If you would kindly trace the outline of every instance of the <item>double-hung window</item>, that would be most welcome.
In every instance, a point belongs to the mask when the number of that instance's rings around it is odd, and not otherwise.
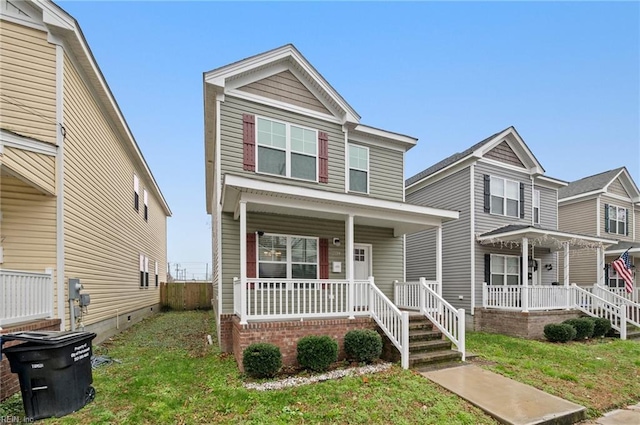
[[[534,224],[539,224],[540,222],[540,191],[538,190],[534,190],[533,195],[533,210]]]
[[[349,145],[349,190],[355,192],[368,193],[369,185],[369,152],[368,148],[356,145]]]
[[[626,228],[627,224],[627,210],[628,209],[611,205],[608,205],[608,232],[613,234],[626,235],[628,230]]]
[[[520,186],[518,182],[492,176],[490,182],[490,193],[491,197],[490,212],[493,214],[503,215],[511,217],[519,217],[520,193]]]
[[[133,175],[134,196],[134,207],[136,211],[139,211],[139,180],[136,174]]]
[[[309,237],[265,234],[259,237],[259,241],[257,245],[258,253],[258,266],[259,270],[258,277],[263,278],[286,279],[317,279],[319,270],[318,263],[318,238]]]
[[[520,257],[513,256],[491,255],[491,285],[518,285],[520,281]]]
[[[318,148],[317,144],[318,136],[317,131],[291,124],[260,117],[257,117],[256,133],[257,147],[257,171],[261,173],[277,175],[299,179],[313,181],[318,181]]]

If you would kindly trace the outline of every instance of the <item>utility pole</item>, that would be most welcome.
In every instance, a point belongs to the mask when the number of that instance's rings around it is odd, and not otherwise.
[[[176,280],[179,280],[179,265],[180,264],[176,263]]]
[[[205,281],[208,281],[209,280],[208,273],[208,263],[206,263]]]

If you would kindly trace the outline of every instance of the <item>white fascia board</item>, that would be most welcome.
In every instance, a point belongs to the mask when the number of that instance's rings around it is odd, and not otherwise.
[[[478,162],[486,164],[495,167],[499,168],[508,169],[508,170],[525,174],[529,177],[537,173],[530,170],[532,169],[519,167],[514,165],[488,158],[483,157],[478,159]]]
[[[373,146],[380,147],[404,153],[407,149],[394,143],[388,143],[379,139],[367,138],[367,137],[349,132],[348,141],[352,142],[371,145]]]
[[[618,249],[606,250],[604,251],[605,255],[618,255],[622,254],[627,251],[631,254],[636,254],[640,253],[640,247],[636,247],[638,248],[622,249]]]
[[[539,175],[534,177],[535,181],[535,184],[541,186],[551,188],[558,188],[563,187],[568,185],[569,183],[562,180],[557,179],[541,175]]]
[[[43,15],[43,22],[48,25],[52,25],[67,30],[76,31],[75,20],[69,15],[50,1],[34,0],[34,3],[38,5],[42,9]]]
[[[10,147],[32,152],[49,156],[55,156],[57,152],[57,146],[13,133],[2,129],[0,129],[0,153],[3,147]]]
[[[521,160],[525,156],[526,163],[525,165],[530,169],[532,173],[539,174],[544,174],[544,170],[526,144],[511,126],[504,131],[497,135],[493,139],[476,150],[474,154],[482,156],[500,144],[504,139],[516,153]],[[511,140],[506,139],[509,135],[516,143],[514,144]]]
[[[616,179],[620,178],[620,181],[625,190],[629,193],[630,191],[635,193],[630,194],[630,198],[636,202],[640,199],[640,191],[631,177],[628,173],[624,167],[604,188],[605,191],[608,191],[609,187]]]
[[[390,141],[389,142],[401,144],[405,149],[405,151],[409,149],[417,144],[418,139],[413,137],[392,132],[368,126],[362,124],[358,124],[352,131],[358,132],[378,138]]]
[[[563,198],[558,200],[558,203],[565,203],[571,201],[578,200],[582,198],[589,198],[600,194],[604,194],[606,192],[602,189],[598,189],[598,190],[583,193]]]
[[[597,237],[575,234],[557,231],[539,229],[532,227],[528,227],[522,229],[496,234],[485,236],[478,236],[477,241],[481,242],[494,239],[504,239],[517,237],[519,238],[523,237],[542,236],[546,235],[549,236],[567,240],[576,239],[592,242],[610,245],[618,244],[617,240],[606,239]]]
[[[437,216],[444,222],[454,220],[459,218],[459,213],[454,211],[421,206],[399,202],[376,199],[342,193],[331,192],[256,180],[234,175],[226,174],[224,183],[225,187],[230,186],[252,190],[276,193],[293,197],[305,198],[309,200],[324,203],[342,204],[359,208],[374,209],[397,213],[426,215]]]

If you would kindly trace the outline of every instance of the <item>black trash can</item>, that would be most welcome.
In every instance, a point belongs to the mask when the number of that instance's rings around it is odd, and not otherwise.
[[[95,391],[92,385],[92,370],[91,366],[92,342],[96,335],[95,333],[70,331],[64,332],[20,332],[3,335],[1,344],[7,341],[25,341],[22,343],[2,350],[9,360],[11,371],[18,374],[25,413],[28,418],[33,420],[51,417],[60,417],[78,410],[94,399]]]

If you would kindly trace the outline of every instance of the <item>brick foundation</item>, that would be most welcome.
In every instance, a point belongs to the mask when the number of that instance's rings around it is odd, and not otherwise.
[[[219,333],[219,340],[220,348],[221,352],[228,353],[233,353],[233,335],[232,331],[233,327],[233,318],[237,316],[231,314],[220,314]]]
[[[4,400],[14,394],[20,392],[20,385],[18,379],[18,375],[11,372],[8,360],[3,353],[0,365],[0,401]],[[14,325],[7,328],[0,329],[0,334],[3,334],[22,331],[60,331],[60,319],[50,319],[48,320],[41,320]],[[3,349],[21,343],[18,341],[9,341],[4,344]]]
[[[232,349],[240,371],[243,371],[242,362],[242,354],[244,349],[252,343],[262,342],[274,344],[279,347],[282,354],[283,366],[297,366],[297,343],[300,338],[309,335],[327,335],[337,341],[339,349],[338,359],[344,359],[345,355],[343,346],[345,333],[355,329],[369,329],[378,330],[376,323],[371,318],[339,319],[323,319],[299,321],[255,322],[244,325],[240,324],[239,317],[230,315],[230,321]],[[399,353],[383,335],[384,348],[383,355],[384,360],[394,361],[399,357]],[[226,319],[221,317],[221,328],[223,327]],[[221,348],[226,345],[221,336]]]
[[[516,337],[520,337],[528,339],[544,339],[544,325],[551,323],[560,323],[566,320],[582,316],[582,313],[576,310],[531,311],[526,313],[517,311],[507,311],[501,310],[476,308],[474,311],[474,328],[478,331],[503,334]]]

